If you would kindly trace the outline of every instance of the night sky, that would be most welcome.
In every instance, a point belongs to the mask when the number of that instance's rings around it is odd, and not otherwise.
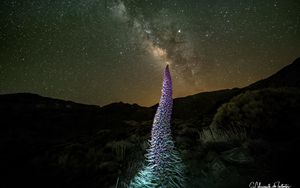
[[[170,64],[174,87],[174,97],[185,96],[205,91],[209,91],[227,88],[242,87],[269,76],[288,64],[300,56],[300,0],[139,0],[1,0],[0,11],[0,94],[22,92],[36,93],[45,96],[69,100],[82,103],[102,105],[120,101],[148,106],[155,104],[159,101],[163,70],[166,64]]]

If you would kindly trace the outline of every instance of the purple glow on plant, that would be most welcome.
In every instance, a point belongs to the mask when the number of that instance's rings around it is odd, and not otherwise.
[[[165,144],[172,140],[171,135],[171,129],[170,125],[172,110],[173,103],[172,94],[172,82],[169,70],[168,64],[164,72],[164,77],[162,89],[162,93],[159,105],[154,118],[151,135],[151,140],[150,142],[151,146],[149,154],[153,157],[153,160],[150,160],[149,163],[159,170],[161,166],[165,166],[167,161],[163,160],[165,153],[169,153],[169,151],[173,150],[174,146],[173,144],[169,145]]]
[[[140,188],[141,187],[162,187],[166,188],[173,187],[183,187],[184,183],[183,171],[184,167],[179,156],[179,154],[175,149],[174,143],[172,139],[170,123],[171,119],[173,103],[172,94],[172,82],[170,73],[169,69],[169,65],[167,65],[164,72],[164,77],[163,81],[162,92],[159,104],[154,119],[151,134],[150,147],[146,155],[146,160],[147,164],[138,174],[131,183],[130,187]]]

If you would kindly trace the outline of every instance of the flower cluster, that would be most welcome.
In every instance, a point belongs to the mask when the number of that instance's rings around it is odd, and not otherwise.
[[[169,71],[169,67],[167,66],[164,73],[164,78],[163,82],[162,93],[159,105],[154,118],[151,134],[150,147],[146,155],[146,164],[144,168],[140,171],[130,184],[131,188],[150,187],[177,188],[184,186],[184,167],[172,139],[170,122],[171,118],[173,104],[172,93],[172,83],[171,76]]]

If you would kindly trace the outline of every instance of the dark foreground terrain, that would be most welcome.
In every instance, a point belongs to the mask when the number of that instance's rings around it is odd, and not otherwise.
[[[150,137],[151,126],[156,106],[148,108],[135,105],[120,103],[114,103],[103,107],[79,104],[72,102],[48,98],[33,94],[8,94],[0,96],[0,150],[1,188],[20,187],[40,188],[55,187],[80,187],[84,188],[115,187],[124,187],[135,174],[143,162],[143,156],[148,146],[147,141]],[[297,187],[297,166],[299,166],[300,88],[300,58],[270,77],[243,88],[239,88],[202,93],[174,100],[174,109],[172,125],[174,139],[186,166],[187,187],[249,187],[250,181],[258,181],[267,184],[277,181]]]

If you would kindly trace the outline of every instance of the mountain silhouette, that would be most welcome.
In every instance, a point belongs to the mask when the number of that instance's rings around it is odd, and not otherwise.
[[[288,65],[273,75],[265,79],[256,82],[246,87],[242,88],[227,89],[201,93],[185,97],[177,98],[174,99],[174,117],[183,118],[188,118],[196,115],[197,114],[203,114],[213,112],[219,105],[224,103],[237,94],[250,90],[273,87],[275,88],[280,87],[300,87],[300,58],[297,58],[292,64]],[[157,104],[149,108],[140,106],[136,104],[129,104],[120,102],[118,103],[114,103],[101,107],[94,105],[88,105],[76,103],[71,101],[67,101],[45,97],[36,94],[26,93],[19,93],[15,94],[4,94],[0,95],[1,110],[4,111],[11,109],[18,110],[41,110],[45,109],[50,110],[63,110],[68,111],[85,110],[100,111],[107,114],[118,114],[124,117],[128,117],[128,115],[135,116],[134,113],[142,113],[151,119],[154,112],[157,106]],[[136,115],[137,119],[141,115]],[[149,110],[149,114],[145,113]]]
[[[270,87],[276,88],[277,87],[295,87],[299,88],[300,86],[300,75],[299,77],[300,69],[300,58],[297,58],[293,63],[285,67],[273,75],[267,78],[256,82],[245,88],[246,89],[258,89]]]
[[[28,93],[19,93],[15,94],[0,94],[0,113],[1,117],[0,130],[0,149],[1,153],[0,160],[0,167],[5,170],[4,182],[0,182],[0,187],[15,187],[20,183],[34,187],[113,187],[120,177],[125,183],[136,173],[138,165],[134,166],[138,161],[143,159],[149,137],[152,121],[157,105],[150,107],[143,107],[136,104],[114,103],[104,106],[88,105],[57,99],[50,98]],[[239,169],[243,172],[249,167],[249,163],[254,160],[266,162],[264,157],[253,158],[247,154],[253,152],[259,156],[258,152],[259,148],[268,147],[263,149],[272,153],[272,148],[281,148],[279,144],[260,142],[256,150],[247,152],[242,148],[231,148],[238,143],[217,143],[206,145],[199,141],[199,136],[212,122],[216,113],[221,113],[218,109],[228,102],[241,102],[236,99],[232,101],[234,97],[250,92],[249,96],[257,96],[250,91],[259,90],[264,94],[270,92],[263,89],[270,88],[285,88],[290,94],[300,88],[300,57],[291,64],[285,67],[273,75],[243,88],[237,88],[201,93],[185,97],[174,99],[172,126],[177,145],[185,154],[187,163],[191,165],[190,176],[202,177],[206,178],[213,176],[216,180],[208,179],[204,182],[223,182],[221,172],[227,174],[238,175]],[[251,178],[274,177],[277,182],[281,178],[269,172],[271,167],[264,167],[265,169],[255,171],[251,165]],[[189,186],[191,187],[208,186],[200,180]],[[244,156],[242,164],[247,166],[242,168],[240,164],[236,165],[242,155]],[[286,152],[290,152],[295,148],[290,143],[287,147],[282,144],[282,148],[293,148]],[[298,106],[294,106],[288,109],[294,109],[295,113],[299,112]],[[248,179],[243,182],[236,182],[234,177],[233,182],[242,186]],[[285,161],[294,162],[294,160],[284,158]],[[286,119],[290,120],[290,115],[286,113]],[[229,174],[228,169],[235,169]],[[249,140],[248,145],[254,145]],[[280,162],[281,158],[274,160]],[[271,96],[276,96],[279,91]],[[284,178],[290,175],[288,172]],[[288,121],[286,126],[290,126]],[[245,96],[240,99],[244,100]]]

